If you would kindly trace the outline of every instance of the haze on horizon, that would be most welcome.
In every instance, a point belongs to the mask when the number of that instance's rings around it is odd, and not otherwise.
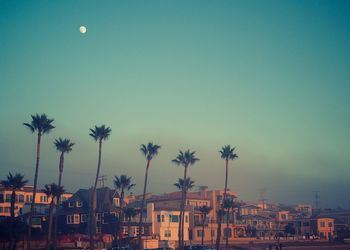
[[[239,198],[245,200],[259,200],[259,189],[266,188],[266,198],[272,202],[313,204],[313,191],[320,191],[320,207],[337,207],[350,208],[350,200],[343,195],[350,187],[350,84],[350,1],[129,1],[22,1],[0,0],[0,112],[1,118],[0,141],[0,178],[4,179],[8,171],[23,173],[32,183],[34,170],[36,138],[21,123],[30,121],[30,114],[45,113],[55,120],[56,129],[43,139],[39,185],[57,181],[58,155],[53,146],[54,137],[68,137],[77,144],[66,158],[63,183],[70,192],[91,186],[95,175],[97,156],[97,145],[88,135],[90,127],[103,124],[112,127],[111,138],[103,144],[102,175],[108,175],[107,183],[111,188],[113,175],[127,174],[134,177],[136,187],[133,193],[141,193],[143,182],[145,162],[139,151],[139,145],[151,141],[163,145],[159,155],[152,163],[148,188],[150,192],[161,193],[175,190],[173,184],[182,174],[182,169],[170,163],[181,148],[195,150],[201,162],[189,169],[189,175],[200,185],[206,185],[210,188],[223,188],[224,164],[217,153],[223,145],[230,144],[236,147],[239,158],[230,164],[229,188],[238,192]],[[81,25],[88,27],[85,35],[78,32]]]

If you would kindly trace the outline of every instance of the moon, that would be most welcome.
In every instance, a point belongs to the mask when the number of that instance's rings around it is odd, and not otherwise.
[[[79,33],[85,34],[87,32],[87,28],[84,26],[80,26],[79,31],[81,32]]]

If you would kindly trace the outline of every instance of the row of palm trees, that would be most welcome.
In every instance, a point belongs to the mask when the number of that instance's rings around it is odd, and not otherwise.
[[[95,201],[97,184],[99,177],[101,167],[102,149],[102,143],[109,138],[112,131],[111,128],[103,125],[92,128],[89,134],[98,144],[98,158],[95,179],[91,195],[89,214],[89,227],[90,250],[94,249],[93,235],[95,234],[96,224],[96,205]],[[37,188],[37,184],[39,171],[41,139],[43,135],[51,132],[54,128],[53,123],[54,119],[49,119],[46,114],[31,115],[31,119],[30,123],[22,123],[33,133],[37,133],[37,142],[36,159],[34,179],[33,196],[30,213],[29,222],[29,229],[32,227],[32,219],[34,211],[34,205]],[[145,195],[147,191],[148,176],[151,162],[158,154],[161,146],[150,142],[140,146],[140,150],[146,160],[146,165],[140,217],[139,221],[138,240],[139,247],[141,248],[141,231],[143,219],[143,212],[145,205]],[[188,167],[193,165],[200,160],[195,155],[195,151],[188,150],[184,151],[180,151],[176,158],[172,160],[173,164],[184,167],[183,181],[185,185],[188,180]],[[61,187],[64,164],[64,155],[72,151],[74,143],[67,139],[58,138],[54,142],[56,149],[60,152],[58,189]],[[184,210],[187,191],[189,187],[182,184],[181,191],[180,222],[178,235],[179,237],[179,248],[182,250],[184,246]],[[224,201],[226,198],[228,171],[228,161],[238,158],[234,152],[235,148],[228,145],[222,148],[220,152],[221,158],[225,159],[226,165],[226,169],[224,193]],[[218,217],[219,221],[217,240],[217,250],[220,244],[221,228],[221,217],[220,213]],[[57,212],[56,217],[54,231],[54,246],[56,249],[57,221]],[[27,249],[30,250],[31,230],[28,229]],[[59,205],[60,195],[56,200],[56,205]],[[122,209],[124,205],[122,200]]]

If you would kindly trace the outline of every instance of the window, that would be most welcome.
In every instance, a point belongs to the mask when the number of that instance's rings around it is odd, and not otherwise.
[[[0,207],[0,213],[4,212],[3,211],[3,207]]]
[[[26,195],[26,203],[28,203],[32,201],[33,196],[31,195]]]
[[[161,215],[161,221],[164,222],[164,215]]]
[[[74,215],[67,215],[67,216],[66,220],[67,224],[74,224]]]
[[[333,223],[332,222],[328,222],[328,227],[332,227],[333,225]]]
[[[320,227],[325,227],[325,222],[320,222]]]
[[[171,222],[179,222],[179,216],[177,215],[172,215],[171,218]]]
[[[87,222],[88,216],[87,214],[82,214],[81,217],[81,221],[82,223]]]
[[[80,214],[75,214],[73,215],[67,215],[66,220],[67,224],[79,224],[80,222]]]
[[[165,230],[164,233],[164,237],[168,237],[167,238],[171,237],[171,231],[169,230]]]
[[[74,201],[73,203],[72,201],[68,203],[68,207],[72,208],[73,206],[74,208]]]
[[[11,194],[6,194],[6,199],[5,200],[6,202],[10,202],[11,200]]]
[[[185,222],[188,223],[188,215],[185,215]]]
[[[157,222],[161,222],[161,218],[160,215],[157,215]]]
[[[284,220],[286,220],[286,214],[281,214],[281,218]]]
[[[40,202],[42,203],[47,202],[47,196],[40,196]]]
[[[203,230],[197,230],[197,237],[203,237],[201,236],[205,237],[204,236]]]
[[[101,213],[96,213],[96,219],[97,221],[101,221]]]
[[[118,206],[120,206],[120,202],[119,198],[113,198],[113,202],[114,206],[120,207]]]
[[[109,214],[107,213],[103,213],[102,223],[105,224],[109,223],[108,222],[108,218]]]
[[[4,210],[5,213],[9,213],[10,211],[10,207],[5,207]]]
[[[19,203],[24,203],[24,195],[19,195]]]
[[[3,203],[4,201],[4,195],[2,194],[0,194],[0,202]]]
[[[124,226],[123,225],[122,230],[124,235],[130,233],[128,231],[128,227]]]
[[[82,202],[81,201],[77,201],[76,203],[76,207],[82,207]]]

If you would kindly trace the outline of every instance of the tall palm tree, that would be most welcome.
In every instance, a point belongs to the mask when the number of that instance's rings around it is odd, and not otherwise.
[[[64,154],[67,154],[71,152],[73,147],[76,144],[67,139],[57,138],[59,139],[55,139],[54,144],[55,147],[58,152],[60,152],[59,165],[59,171],[58,188],[62,187],[61,186],[62,177],[64,166]],[[60,196],[57,197],[56,206],[55,220],[54,229],[54,249],[56,249],[57,245],[57,237],[58,217],[58,213],[60,202]]]
[[[200,160],[195,156],[195,151],[192,151],[188,150],[184,152],[180,150],[179,153],[176,158],[172,160],[173,163],[179,166],[183,166],[184,168],[184,175],[183,180],[187,180],[187,168],[190,166],[195,164],[195,163]],[[180,212],[180,219],[179,234],[178,232],[179,238],[179,249],[182,250],[183,248],[184,236],[183,238],[184,230],[184,209],[186,197],[187,190],[184,188],[182,191],[181,199]]]
[[[124,213],[126,218],[128,218],[128,235],[130,238],[131,234],[131,220],[132,218],[136,217],[137,213],[138,214],[137,210],[136,210],[132,207],[126,207]]]
[[[104,125],[99,126],[101,127],[95,126],[95,128],[94,129],[90,129],[90,134],[89,134],[93,139],[99,143],[99,148],[98,159],[97,168],[94,185],[92,191],[90,204],[89,217],[89,234],[90,246],[90,250],[94,250],[94,245],[93,234],[95,233],[96,227],[96,222],[95,213],[96,209],[94,206],[95,202],[94,202],[96,194],[96,189],[100,171],[101,164],[102,150],[102,142],[108,139],[111,133],[111,128]]]
[[[37,184],[39,169],[40,155],[41,139],[42,135],[47,134],[52,131],[55,127],[52,124],[54,120],[55,119],[49,119],[46,114],[38,114],[34,115],[30,115],[32,119],[30,123],[23,123],[23,125],[27,127],[32,133],[37,132],[37,151],[36,162],[34,178],[33,197],[31,202],[31,206],[29,219],[27,245],[27,249],[30,250],[31,233],[32,225],[32,219],[34,212],[34,206],[37,189]]]
[[[140,213],[140,217],[138,231],[138,245],[141,250],[141,234],[143,215],[143,211],[145,204],[145,198],[147,187],[148,173],[150,165],[152,159],[158,155],[158,151],[160,150],[161,146],[156,144],[154,144],[151,142],[147,143],[149,144],[143,144],[140,146],[140,150],[146,159],[146,166],[144,183],[142,200]]]
[[[224,191],[223,200],[221,208],[223,211],[223,204],[226,199],[227,188],[228,170],[228,165],[229,161],[238,158],[237,154],[234,152],[235,148],[236,147],[232,147],[229,145],[227,145],[223,147],[222,148],[219,152],[221,154],[221,158],[225,160],[225,170],[226,168],[225,177],[225,184]],[[216,247],[218,250],[220,246],[221,234],[221,227],[222,213],[218,213],[218,227],[217,232]]]
[[[119,176],[115,176],[114,183],[115,186],[118,191],[120,191],[120,214],[119,219],[120,217],[120,222],[123,222],[123,216],[124,218],[123,212],[125,203],[124,200],[124,194],[125,190],[129,190],[128,191],[136,185],[131,182],[132,177],[128,177],[127,175],[121,175],[118,177]],[[120,227],[119,229],[121,229]]]
[[[199,210],[202,214],[202,230],[201,241],[201,245],[205,244],[204,243],[204,234],[206,218],[208,214],[209,214],[212,209],[212,208],[205,205],[200,207],[199,206]]]
[[[6,179],[0,182],[3,187],[12,191],[11,196],[10,218],[10,226],[9,230],[10,240],[10,250],[15,249],[15,241],[13,233],[14,227],[14,219],[15,215],[14,211],[15,209],[16,191],[21,189],[27,184],[28,180],[25,180],[23,175],[17,173],[14,175],[11,174],[13,173],[9,173]]]

